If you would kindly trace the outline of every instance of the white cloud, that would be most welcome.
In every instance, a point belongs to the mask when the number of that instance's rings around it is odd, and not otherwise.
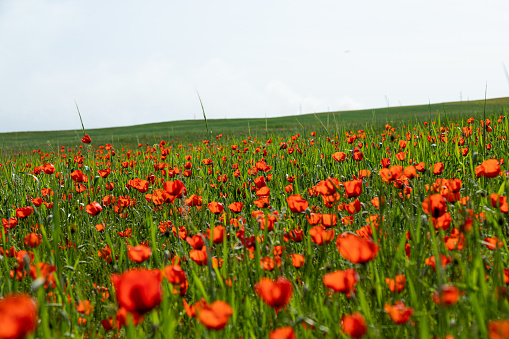
[[[488,85],[488,97],[508,96],[509,89],[501,63],[509,64],[509,45],[500,42],[506,40],[505,14],[509,11],[509,1],[491,0],[488,6],[473,0],[446,2],[435,0],[410,2],[401,0],[351,2],[347,4],[331,0],[321,0],[312,4],[303,0],[277,2],[262,0],[254,4],[219,0],[213,3],[203,0],[189,2],[97,0],[58,1],[48,0],[0,0],[0,94],[0,131],[66,129],[76,129],[80,127],[74,104],[76,98],[87,128],[200,118],[201,110],[195,90],[200,92],[208,118],[257,117],[291,115],[305,113],[386,106],[385,96],[389,97],[392,105],[459,100],[460,91],[464,99],[483,98],[486,81]],[[434,17],[436,24],[430,25],[428,17]]]

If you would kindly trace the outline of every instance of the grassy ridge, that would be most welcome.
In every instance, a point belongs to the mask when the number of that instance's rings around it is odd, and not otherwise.
[[[383,124],[410,118],[420,120],[446,113],[448,117],[457,117],[463,115],[473,115],[483,112],[484,100],[453,102],[425,105],[406,106],[348,111],[340,111],[274,118],[224,119],[208,119],[209,130],[213,136],[222,133],[226,133],[236,135],[253,133],[274,132],[285,130],[302,130],[302,127],[316,129],[325,128],[329,129],[342,124],[349,126],[372,124]],[[175,142],[193,141],[199,139],[208,138],[204,122],[200,120],[185,120],[120,127],[93,129],[87,129],[87,133],[91,136],[95,144],[114,143],[118,145],[130,145],[140,142],[150,142],[163,139]],[[80,129],[63,131],[24,132],[0,133],[0,142],[4,150],[15,150],[35,148],[39,148],[44,145],[67,145],[79,143],[82,133]],[[509,97],[489,99],[486,102],[486,111],[490,113],[498,113],[503,114],[505,107],[509,106]]]

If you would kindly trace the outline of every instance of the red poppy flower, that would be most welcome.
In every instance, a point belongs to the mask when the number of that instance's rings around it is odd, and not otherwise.
[[[308,208],[309,204],[306,200],[304,200],[300,194],[296,195],[292,195],[290,196],[286,199],[291,212],[295,213],[299,213],[303,212]]]
[[[75,307],[76,307],[77,312],[82,313],[80,314],[90,315],[91,312],[93,308],[89,300],[79,300],[76,305]]]
[[[299,229],[294,229],[296,230],[291,230],[289,233],[290,238],[295,242],[302,242],[304,237],[304,235],[303,230]]]
[[[277,256],[278,257],[273,258],[269,257],[262,257],[260,260],[260,264],[263,269],[267,271],[272,271],[276,268],[280,267],[282,263],[282,262],[281,258]]]
[[[91,139],[89,135],[88,134],[84,136],[81,140],[83,143],[87,144],[91,143]]]
[[[270,332],[269,337],[269,339],[296,339],[296,335],[294,330],[293,327],[282,327]]]
[[[335,235],[335,231],[333,229],[327,230],[323,227],[323,226],[319,225],[310,229],[309,234],[311,237],[312,242],[316,243],[318,245],[326,244],[330,243],[333,239]]]
[[[424,201],[423,200],[422,207],[425,213],[430,214],[432,217],[437,218],[444,214],[446,212],[447,208],[446,201],[444,197],[442,195],[438,194],[428,196]]]
[[[183,182],[179,180],[174,180],[176,181],[170,181],[164,182],[163,187],[173,198],[172,201],[176,198],[182,198],[182,196],[187,194],[187,191]]]
[[[358,312],[354,312],[353,314],[343,316],[341,323],[342,331],[347,335],[353,338],[360,338],[367,333],[367,324],[362,314]]]
[[[509,210],[509,205],[507,201],[507,197],[505,196],[498,195],[497,193],[491,193],[489,197],[492,207],[497,208],[499,208],[502,213],[507,214]]]
[[[229,319],[233,313],[233,309],[231,307],[227,302],[219,300],[215,300],[212,304],[205,304],[202,308],[197,311],[198,315],[198,320],[209,329],[216,330],[222,330],[226,325]]]
[[[509,320],[503,319],[499,319],[501,320],[492,320],[488,322],[488,335],[490,339],[504,339],[509,337]]]
[[[140,263],[145,261],[148,260],[151,254],[151,248],[144,245],[138,245],[133,247],[131,246],[127,246],[128,256],[128,258],[134,262]]]
[[[361,205],[359,200],[357,199],[355,199],[355,200],[346,205],[346,209],[349,214],[355,214],[361,211]]]
[[[425,260],[425,264],[433,268],[434,271],[436,268],[436,263],[435,256],[431,256],[430,258],[426,258]],[[443,255],[440,255],[440,259],[442,267],[444,267],[449,263],[451,262],[451,258],[447,256]]]
[[[201,250],[195,249],[191,250],[189,255],[190,257],[197,265],[202,266],[206,265],[208,261],[208,257],[205,245]]]
[[[379,247],[370,239],[366,239],[353,234],[346,232],[338,236],[337,241],[337,247],[340,254],[346,259],[353,263],[363,263],[372,260],[377,256],[379,251]]]
[[[203,235],[200,233],[198,233],[191,237],[186,237],[185,241],[195,249],[199,250],[203,248],[204,246],[204,242]]]
[[[459,289],[456,287],[452,285],[443,285],[440,289],[440,291],[433,294],[433,302],[440,305],[445,306],[447,306],[452,305],[457,303],[459,299],[461,294]]]
[[[41,197],[36,197],[38,198],[31,199],[31,202],[35,205],[33,206],[40,207],[42,205],[43,201]]]
[[[174,287],[173,292],[174,294],[178,294],[182,296],[186,293],[189,285],[185,272],[182,269],[180,265],[175,265],[169,266],[164,267],[163,272],[165,276],[168,280]]]
[[[53,164],[49,163],[42,165],[42,169],[45,174],[53,174],[55,172],[55,168]]]
[[[235,202],[233,203],[232,203],[228,206],[230,210],[234,213],[240,213],[243,207],[243,203],[241,202]]]
[[[35,331],[37,324],[37,305],[35,300],[29,296],[24,294],[7,295],[0,300],[0,338],[23,338]]]
[[[304,255],[294,253],[294,254],[291,255],[292,261],[292,263],[295,268],[299,268],[303,266],[305,263],[305,259]]]
[[[115,288],[117,301],[120,307],[124,308],[129,312],[133,312],[143,314],[150,311],[159,305],[162,299],[162,290],[161,286],[162,278],[162,272],[159,270],[154,270],[140,269],[138,270],[129,270],[120,275],[112,274],[110,278]]]
[[[391,278],[386,278],[385,281],[389,288],[390,292],[400,293],[404,290],[406,282],[406,276],[403,274],[399,275],[396,275],[395,279]]]
[[[408,307],[407,308],[403,302],[397,302],[393,305],[385,304],[384,308],[387,313],[388,313],[392,320],[395,324],[403,324],[409,321],[414,311],[412,308]]]
[[[8,219],[2,218],[2,223],[4,228],[9,229],[11,229],[17,226],[18,222],[17,218],[12,217]]]
[[[343,152],[336,152],[331,155],[331,157],[337,162],[343,162],[346,158],[346,154]]]
[[[347,181],[343,183],[347,196],[347,198],[356,197],[357,197],[361,194],[362,190],[362,180],[355,180],[351,181]]]
[[[16,217],[19,218],[25,218],[31,215],[34,211],[32,207],[24,207],[16,209]]]
[[[41,243],[41,235],[34,233],[30,233],[25,236],[24,241],[25,246],[30,246],[28,247],[34,248],[40,245]]]
[[[487,178],[493,178],[498,176],[500,172],[500,162],[496,159],[489,159],[489,160],[482,161],[484,162],[480,165],[482,167],[482,171],[483,175]],[[476,175],[477,173],[477,167],[476,169]]]
[[[137,178],[135,179],[129,180],[128,183],[129,186],[136,189],[137,190],[141,193],[145,193],[148,191],[149,187],[149,181]]]
[[[351,293],[355,290],[355,286],[360,279],[358,273],[353,269],[348,269],[344,271],[339,270],[331,273],[325,274],[323,277],[323,282],[326,287],[333,290],[337,292],[345,293],[349,297]]]
[[[433,165],[433,173],[436,175],[438,175],[442,173],[444,169],[444,164],[441,162],[439,162]]]
[[[276,308],[280,308],[285,306],[289,304],[291,300],[293,293],[293,287],[290,281],[284,277],[280,277],[273,281],[268,278],[262,278],[254,287],[255,291],[262,300],[270,306]]]
[[[487,237],[483,240],[486,242],[486,247],[491,250],[496,250],[494,249],[500,248],[504,246],[504,243],[501,241],[496,237]]]
[[[51,288],[56,288],[56,282],[54,272],[56,272],[56,269],[55,265],[43,263],[44,262],[39,262],[34,265],[31,265],[30,270],[30,275],[34,280],[38,278],[42,278],[45,282],[44,287],[46,288],[50,287]]]
[[[210,202],[208,205],[210,211],[215,214],[219,214],[223,212],[224,210],[224,206],[222,203],[213,201],[214,202]]]
[[[307,219],[310,225],[316,225],[320,223],[322,219],[322,214],[320,213],[311,213],[306,215],[306,219]]]
[[[383,168],[388,168],[391,164],[391,162],[389,158],[382,158],[381,160],[381,164]]]
[[[107,178],[111,172],[111,170],[109,167],[108,169],[100,170],[98,172],[101,178]]]
[[[86,206],[86,209],[87,213],[93,216],[98,215],[102,210],[102,208],[100,204],[94,201],[92,202]]]

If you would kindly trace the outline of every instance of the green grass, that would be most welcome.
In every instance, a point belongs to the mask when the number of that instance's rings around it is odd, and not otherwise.
[[[310,114],[274,118],[240,119],[207,119],[210,134],[208,135],[204,120],[188,120],[147,124],[131,126],[94,129],[85,130],[91,137],[95,145],[108,143],[120,146],[132,146],[139,142],[153,144],[158,139],[177,144],[212,138],[219,134],[238,135],[247,135],[249,130],[254,135],[262,135],[269,133],[300,131],[304,127],[311,130],[316,129],[337,130],[340,125],[351,128],[392,123],[403,120],[422,121],[445,114],[450,118],[462,117],[481,113],[485,104],[484,100],[453,102],[426,105],[406,106],[371,109]],[[0,133],[0,144],[3,150],[14,151],[41,148],[48,145],[55,147],[62,145],[68,146],[78,144],[83,135],[81,129],[61,131],[27,132]],[[509,107],[509,97],[503,98],[490,99],[486,101],[486,111],[496,114],[503,114],[505,107]]]
[[[204,125],[192,126],[195,121],[167,123],[182,126],[192,145],[145,147],[124,150],[108,133],[121,130],[147,134],[149,144],[178,139],[167,131],[152,132],[159,124],[104,130],[105,141],[101,142],[99,130],[88,130],[94,143],[51,152],[0,153],[0,219],[15,217],[17,208],[32,207],[35,213],[23,218],[0,239],[0,294],[25,293],[38,302],[36,337],[94,337],[161,338],[267,338],[277,328],[292,327],[300,338],[341,337],[341,317],[359,311],[367,322],[366,338],[444,338],[448,333],[457,338],[488,338],[491,321],[509,319],[509,300],[499,296],[505,289],[504,269],[509,268],[509,218],[507,211],[489,201],[492,192],[506,197],[509,193],[508,176],[477,177],[474,169],[486,159],[509,158],[509,120],[500,118],[506,99],[496,99],[486,109],[492,130],[484,133],[481,123],[484,101],[431,106],[431,121],[428,105],[377,110],[375,125],[371,111],[347,112],[303,116],[270,119],[232,120],[246,132],[248,120],[252,136],[246,137],[232,133],[216,140],[224,121],[207,121],[213,132],[210,144],[201,143]],[[162,302],[146,313],[144,322],[107,333],[100,321],[116,316],[121,300],[140,297],[139,289],[117,300],[111,276],[135,268],[157,270],[171,265],[171,259],[178,256],[190,286],[183,297],[172,293],[174,286],[162,279]],[[365,264],[352,261],[339,252],[336,245],[339,234],[366,230],[368,217],[377,215],[380,224],[368,226],[380,251]],[[437,179],[440,193],[445,194],[440,179],[463,181],[458,194],[469,201],[449,201],[446,205],[452,221],[449,227],[437,228],[423,205]],[[220,300],[228,303],[234,311],[222,332],[209,331],[198,319],[187,317],[182,298],[191,304],[203,298],[209,303]],[[191,245],[177,235],[182,225],[190,237],[222,225],[230,236],[215,244],[207,240],[206,253],[223,261],[222,267],[213,268],[210,260],[202,267],[191,258]],[[277,312],[256,294],[255,285],[263,278],[273,279],[286,276],[294,290],[289,304]],[[355,180],[360,170],[369,170],[372,174],[362,179],[362,190],[356,198],[347,196],[343,187],[335,187],[339,194],[316,195],[311,188],[329,177],[343,182]],[[323,283],[324,274],[355,268],[360,278],[350,297],[342,292],[332,293]],[[337,216],[332,242],[317,244],[306,216],[312,211]],[[186,196],[158,205],[148,196],[167,189],[163,183],[179,179],[186,186]],[[401,300],[414,311],[409,320],[396,325],[384,308]],[[447,306],[434,303],[433,294],[449,283],[461,291],[458,301]],[[149,258],[139,264],[129,257],[128,246],[143,244],[153,250]],[[398,168],[424,161],[426,169],[414,178],[397,177]],[[257,183],[263,177],[270,192],[270,208],[258,207]],[[405,274],[406,286],[400,293],[391,292],[385,279]],[[265,215],[278,211],[279,219],[271,229],[261,227],[255,211]],[[309,210],[292,212],[288,197],[298,193],[307,201]],[[445,237],[453,237],[454,229],[465,237],[463,249],[448,249]],[[395,179],[386,183],[381,174],[381,158],[390,158]],[[271,271],[259,265],[261,257],[280,258],[282,266]],[[434,270],[425,260],[442,255],[451,256],[451,262]],[[83,133],[72,131],[58,143],[79,144]],[[44,263],[56,269],[46,279],[36,272],[35,265]],[[223,202],[227,215],[215,214],[207,207],[210,202]],[[89,215],[85,208],[92,200],[103,204],[101,213]],[[77,313],[78,300],[89,301],[93,308],[89,314]],[[131,179],[149,179],[146,192],[132,187]],[[305,266],[296,269],[291,261],[291,253],[305,256]],[[182,169],[180,175],[154,169],[157,163]],[[24,243],[31,232],[40,237],[40,244],[32,248]],[[487,248],[486,240],[496,236],[504,245],[494,250]],[[202,196],[201,209],[185,202],[192,194]],[[239,215],[229,211],[228,205],[239,201],[245,205]],[[362,210],[348,213],[343,206],[358,200]],[[55,174],[44,174],[37,169],[48,163],[54,164]],[[297,228],[303,231],[303,241],[292,241],[289,234]],[[75,172],[79,168],[88,178],[83,191],[75,180],[84,178]],[[365,132],[342,129],[342,120],[346,126],[366,126]],[[111,250],[111,263],[98,254],[108,246]],[[346,159],[340,163],[331,156],[336,152],[346,152]],[[124,143],[137,143],[137,135],[124,135]],[[440,173],[433,173],[433,165],[442,161],[445,169]],[[362,146],[363,160],[353,158],[354,149]],[[34,197],[54,205],[35,207]],[[95,143],[113,143],[113,149],[97,148]],[[105,168],[112,168],[108,178],[98,176]],[[106,195],[113,195],[119,200],[110,206]],[[244,239],[253,236],[254,242],[242,241],[241,223],[244,227]],[[277,245],[285,247],[280,256],[275,254]],[[31,148],[45,148],[34,139]],[[190,162],[193,173],[183,175]],[[501,164],[500,170],[507,174],[507,164]],[[33,259],[20,251],[33,251]],[[167,231],[157,226],[171,223]],[[122,206],[120,197],[132,202]],[[18,258],[12,255],[13,250],[24,255]],[[103,232],[96,229],[97,224],[104,224]],[[54,277],[54,286],[44,283]],[[212,164],[205,165],[203,159],[212,159]],[[380,207],[371,202],[378,196]],[[44,195],[50,187],[55,194]],[[476,117],[474,122],[465,121],[471,116]],[[399,143],[407,139],[406,148]],[[459,152],[468,147],[465,156]],[[471,227],[467,227],[471,211]]]

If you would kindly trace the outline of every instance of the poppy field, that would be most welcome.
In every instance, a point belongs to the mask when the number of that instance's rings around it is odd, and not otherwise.
[[[451,119],[441,116],[422,122],[408,121],[372,126],[302,128],[299,133],[234,136],[220,134],[184,143],[165,140],[128,146],[94,143],[94,133],[83,131],[81,142],[55,148],[44,147],[0,156],[0,273],[0,338],[47,337],[102,338],[381,338],[509,338],[508,169],[507,165],[509,124],[504,110]]]

